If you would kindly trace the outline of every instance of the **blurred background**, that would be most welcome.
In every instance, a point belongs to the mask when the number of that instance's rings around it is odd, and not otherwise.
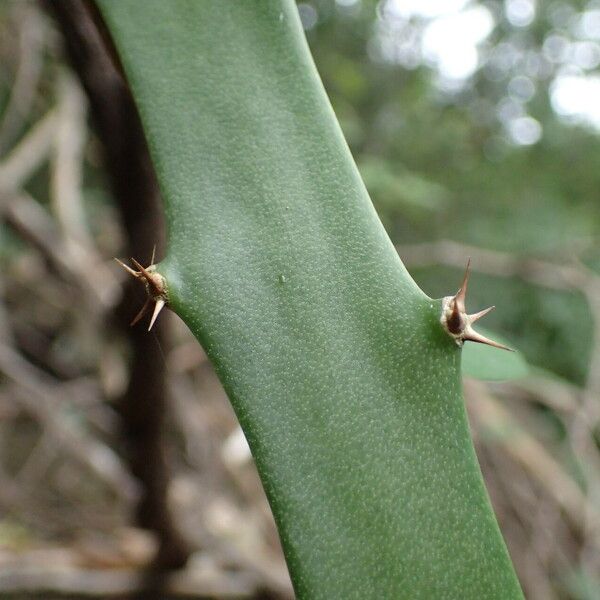
[[[155,243],[159,259],[162,247],[158,194],[134,108],[90,5],[71,0],[49,3],[3,0],[0,13],[0,598],[98,597],[291,598],[292,594],[273,523],[244,439],[225,396],[201,349],[175,315],[162,314],[154,332],[128,325],[143,303],[144,295],[111,258],[133,256],[149,264]],[[528,599],[599,599],[600,583],[600,1],[314,0],[297,5],[318,67],[349,144],[383,222],[411,274],[428,295],[439,298],[457,290],[468,255],[473,260],[469,308],[498,307],[485,324],[519,350],[529,366],[507,382],[465,378],[465,396],[480,463],[505,539]]]

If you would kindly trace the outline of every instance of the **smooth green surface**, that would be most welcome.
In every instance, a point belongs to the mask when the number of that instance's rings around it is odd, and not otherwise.
[[[100,7],[112,33],[140,110],[164,196],[169,226],[170,249],[161,270],[167,277],[173,306],[201,342],[215,366],[246,433],[278,525],[298,598],[515,598],[522,597],[483,487],[470,439],[460,389],[459,349],[439,326],[440,302],[428,299],[410,279],[380,223],[355,168],[310,58],[293,3],[279,0],[210,1],[154,0],[143,2],[100,1]]]

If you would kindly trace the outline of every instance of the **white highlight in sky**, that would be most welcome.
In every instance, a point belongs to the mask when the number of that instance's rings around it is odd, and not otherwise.
[[[490,11],[482,5],[472,8],[437,17],[425,28],[422,39],[422,49],[425,59],[436,66],[442,76],[449,79],[465,79],[474,73],[478,65],[478,56],[477,45],[487,38],[494,26],[494,20]],[[444,4],[454,4],[450,1]],[[423,5],[429,4],[425,1]]]
[[[560,115],[579,122],[591,124],[600,130],[600,76],[570,75],[563,75],[556,78],[551,88],[551,103],[555,112]]]
[[[539,141],[542,135],[542,129],[541,125],[537,120],[530,116],[523,116],[510,121],[507,125],[508,131],[513,142],[519,145],[532,145]]]
[[[535,17],[535,4],[534,0],[505,0],[505,13],[508,20],[514,27],[527,27],[532,23]]]
[[[385,11],[387,15],[394,17],[406,19],[416,16],[428,19],[439,17],[443,15],[455,13],[459,11],[465,7],[469,0],[388,0],[385,4]]]
[[[423,31],[419,45],[413,42],[412,54],[415,60],[410,60],[410,67],[418,66],[421,58],[431,66],[436,68],[440,76],[438,83],[443,87],[455,89],[474,73],[479,64],[478,44],[485,40],[494,27],[494,19],[491,11],[483,5],[472,6],[470,0],[379,0],[380,19],[389,26],[381,41],[381,49],[383,57],[408,67],[406,58],[410,54],[405,34],[414,27],[414,20],[423,22]]]
[[[508,92],[510,97],[522,102],[529,102],[535,94],[535,85],[531,79],[523,75],[517,75],[511,79],[508,85]]]
[[[586,39],[600,39],[600,10],[597,9],[593,10],[589,10],[584,12],[579,18],[575,28],[575,33],[581,38]]]

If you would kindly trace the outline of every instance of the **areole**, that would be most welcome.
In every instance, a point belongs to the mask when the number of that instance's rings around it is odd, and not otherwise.
[[[164,307],[168,305],[168,294],[166,281],[164,277],[156,271],[156,266],[154,263],[154,250],[152,254],[151,264],[147,267],[143,267],[136,259],[132,258],[130,260],[138,270],[134,270],[115,257],[115,261],[134,277],[144,283],[148,297],[141,309],[129,325],[134,326],[144,315],[147,311],[151,303],[155,303],[153,312],[149,324],[148,331],[151,330],[159,314]]]
[[[472,325],[496,307],[492,306],[473,314],[467,314],[465,302],[470,272],[470,259],[469,257],[462,284],[455,296],[444,297],[442,304],[442,313],[440,319],[442,325],[446,331],[455,341],[458,346],[462,347],[465,341],[471,341],[488,345],[498,348],[510,351],[514,350],[500,343],[494,341],[478,333],[473,329]]]

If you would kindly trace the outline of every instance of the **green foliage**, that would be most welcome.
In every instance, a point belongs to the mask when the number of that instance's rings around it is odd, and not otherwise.
[[[464,375],[488,381],[500,381],[520,378],[528,375],[528,366],[521,354],[517,352],[500,352],[492,347],[479,344],[467,344],[463,347],[462,358],[462,371]],[[497,334],[488,331],[479,326],[477,330],[485,336],[510,346],[510,342]]]
[[[551,102],[552,86],[562,69],[593,77],[598,67],[583,69],[573,63],[575,45],[561,59],[550,62],[543,44],[555,35],[568,44],[588,43],[598,51],[598,39],[577,33],[579,20],[593,5],[567,1],[535,3],[535,18],[528,27],[512,25],[505,15],[508,2],[470,2],[464,9],[485,6],[494,17],[495,28],[479,50],[480,64],[473,76],[454,92],[437,85],[438,74],[421,59],[407,69],[401,62],[382,58],[377,51],[381,37],[391,30],[391,40],[412,40],[411,48],[416,48],[428,22],[421,18],[385,18],[384,3],[361,1],[346,9],[333,0],[312,1],[318,12],[318,22],[307,34],[317,64],[375,205],[393,242],[401,245],[445,238],[514,254],[516,263],[522,256],[535,255],[559,262],[581,255],[590,263],[599,263],[600,205],[597,200],[600,179],[596,158],[600,153],[600,140],[595,129],[558,119]],[[499,311],[490,317],[494,329],[504,333],[533,365],[543,366],[579,385],[586,380],[590,355],[592,322],[583,298],[523,283],[519,278],[488,278],[471,288],[473,306],[498,305]],[[541,124],[543,135],[536,144],[519,146],[511,140],[505,113],[530,114]],[[421,288],[434,297],[454,288],[460,273],[445,274],[434,268],[420,270],[414,275]],[[515,76],[530,82],[535,92],[529,100],[520,100],[511,89]],[[476,270],[478,257],[472,256]]]
[[[143,4],[103,1],[99,4],[114,39],[140,110],[163,193],[169,225],[169,253],[160,268],[167,278],[172,306],[199,339],[214,364],[245,431],[276,519],[298,598],[520,598],[521,593],[485,493],[470,437],[460,390],[459,349],[439,326],[440,303],[425,296],[408,276],[373,209],[311,62],[293,2],[276,0],[233,3],[153,0]],[[423,194],[425,177],[418,183],[413,176],[413,200]],[[354,94],[371,94],[370,86],[345,85]]]

